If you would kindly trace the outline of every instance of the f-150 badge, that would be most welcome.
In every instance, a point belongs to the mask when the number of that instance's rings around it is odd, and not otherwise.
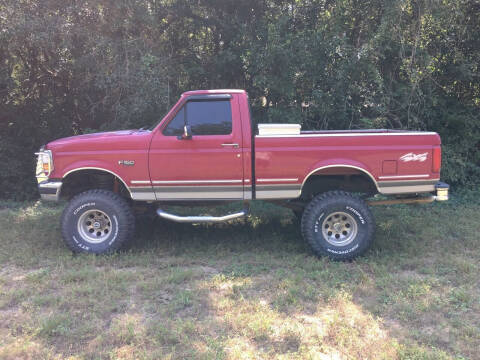
[[[119,160],[118,163],[119,165],[130,166],[134,166],[135,162],[134,160]]]
[[[400,160],[404,162],[417,161],[422,162],[426,161],[428,156],[428,152],[417,154],[411,152],[401,156],[399,159]]]

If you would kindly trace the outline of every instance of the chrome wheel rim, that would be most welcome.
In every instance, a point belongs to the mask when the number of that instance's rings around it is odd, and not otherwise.
[[[106,240],[109,236],[111,232],[112,227],[112,223],[108,215],[104,212],[96,209],[92,209],[87,211],[81,215],[78,221],[77,225],[78,231],[82,238],[87,242],[93,244],[97,244],[101,243]]]
[[[325,217],[325,219],[322,224],[322,234],[325,240],[330,244],[338,247],[347,245],[351,243],[355,238],[357,234],[358,230],[358,226],[356,221],[350,214],[343,212],[335,212]]]

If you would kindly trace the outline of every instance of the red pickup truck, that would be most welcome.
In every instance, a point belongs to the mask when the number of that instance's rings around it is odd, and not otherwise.
[[[255,130],[250,114],[247,92],[240,90],[202,90],[186,92],[160,122],[150,129],[130,130],[82,135],[56,140],[42,147],[38,153],[37,169],[38,187],[43,200],[69,199],[61,220],[63,238],[70,249],[79,252],[102,253],[114,251],[134,235],[134,217],[131,206],[138,202],[155,203],[159,217],[179,222],[220,222],[248,215],[248,203],[253,200],[272,201],[291,208],[301,219],[302,234],[317,255],[326,255],[339,260],[350,259],[364,252],[371,242],[374,231],[374,220],[368,205],[448,200],[448,185],[440,182],[441,144],[439,134],[432,132],[385,130],[322,131],[300,131],[300,124],[259,124]],[[218,217],[208,216],[179,216],[162,210],[163,205],[234,201],[243,200],[245,206],[240,212]],[[384,194],[388,197],[376,201],[375,194]]]

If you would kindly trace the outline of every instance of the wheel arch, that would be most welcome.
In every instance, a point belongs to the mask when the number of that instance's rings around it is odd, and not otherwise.
[[[107,169],[102,167],[88,167],[80,167],[71,169],[64,173],[62,179],[64,186],[73,176],[77,175],[77,176],[82,174],[86,176],[90,176],[94,173],[101,174],[106,174],[111,175],[114,179],[118,180],[123,187],[126,191],[132,200],[132,195],[130,189],[127,184],[122,178],[122,177],[113,171]]]
[[[360,175],[367,179],[376,191],[380,192],[378,184],[375,178],[372,174],[363,164],[355,163],[355,164],[347,162],[336,162],[332,163],[320,164],[314,167],[310,171],[304,178],[301,185],[301,193],[303,193],[306,188],[306,185],[311,181],[317,176],[340,175],[344,176],[349,175]]]

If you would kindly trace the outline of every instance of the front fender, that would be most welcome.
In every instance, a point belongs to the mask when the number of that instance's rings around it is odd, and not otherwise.
[[[78,161],[80,162],[75,162],[66,167],[62,169],[61,173],[55,175],[58,178],[62,178],[62,179],[75,172],[85,170],[98,170],[107,172],[113,175],[118,178],[122,182],[126,189],[130,191],[127,181],[118,171],[119,170],[113,168],[109,163],[102,161]]]

